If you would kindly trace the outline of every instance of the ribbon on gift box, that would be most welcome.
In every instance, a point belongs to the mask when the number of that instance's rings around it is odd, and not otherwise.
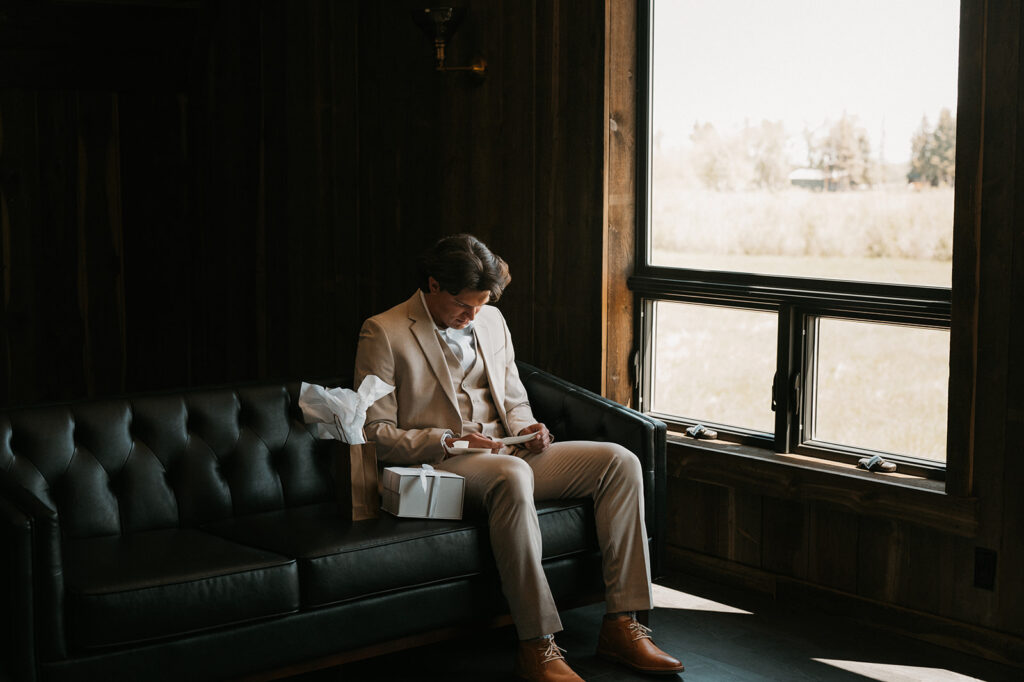
[[[434,515],[439,497],[437,491],[440,484],[439,480],[442,474],[433,468],[432,465],[424,463],[421,467],[419,474],[420,484],[425,494],[429,493],[428,504],[427,517],[433,517]],[[434,479],[428,491],[428,478]]]

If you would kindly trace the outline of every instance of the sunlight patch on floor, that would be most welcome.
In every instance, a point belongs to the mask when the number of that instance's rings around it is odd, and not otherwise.
[[[753,615],[751,612],[727,605],[692,595],[663,586],[655,584],[653,588],[654,603],[656,608],[667,608],[749,615]]]
[[[889,682],[962,682],[975,681],[979,679],[943,669],[859,661],[814,658],[815,661],[841,669],[861,676],[867,679]]]

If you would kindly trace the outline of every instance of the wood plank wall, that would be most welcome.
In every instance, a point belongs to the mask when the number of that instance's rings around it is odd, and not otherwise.
[[[127,392],[273,378],[348,376],[361,319],[406,299],[415,289],[415,254],[444,234],[465,230],[477,234],[512,265],[513,282],[501,304],[516,339],[518,356],[597,391],[602,383],[601,344],[577,341],[601,338],[602,276],[604,5],[593,1],[466,1],[467,17],[449,47],[449,65],[465,64],[478,55],[488,60],[487,78],[478,84],[465,74],[433,72],[432,46],[410,19],[423,3],[411,1],[241,0],[99,2],[8,2],[0,16],[0,220],[2,326],[0,330],[0,406]]]
[[[603,4],[590,2],[463,1],[467,16],[448,47],[448,64],[460,67],[481,56],[489,64],[486,79],[478,83],[466,74],[432,72],[432,46],[412,22],[411,13],[424,5],[415,1],[364,4],[360,24],[360,104],[366,107],[360,139],[369,147],[361,156],[360,220],[371,254],[378,254],[376,276],[380,284],[364,309],[367,315],[406,299],[414,288],[410,280],[385,271],[413,272],[415,254],[443,234],[458,232],[476,233],[509,262],[513,280],[500,305],[509,321],[519,356],[594,390],[600,389],[601,363],[600,346],[573,340],[600,337],[603,182]],[[396,254],[394,244],[406,246]]]

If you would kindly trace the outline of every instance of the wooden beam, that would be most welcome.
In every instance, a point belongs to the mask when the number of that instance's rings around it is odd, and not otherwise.
[[[637,3],[633,0],[607,0],[605,34],[605,90],[604,105],[605,137],[604,170],[604,236],[602,302],[602,374],[601,391],[603,395],[624,405],[632,405],[635,380],[632,368],[634,303],[626,282],[633,271],[637,198],[636,191],[637,156],[636,152],[637,114]]]

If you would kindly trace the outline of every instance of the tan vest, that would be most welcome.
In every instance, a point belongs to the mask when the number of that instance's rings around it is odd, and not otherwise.
[[[481,354],[478,347],[475,360],[467,372],[463,370],[460,363],[446,342],[439,338],[438,339],[444,353],[458,401],[459,409],[463,423],[462,434],[479,433],[492,438],[500,438],[506,435],[497,410],[494,406]]]

